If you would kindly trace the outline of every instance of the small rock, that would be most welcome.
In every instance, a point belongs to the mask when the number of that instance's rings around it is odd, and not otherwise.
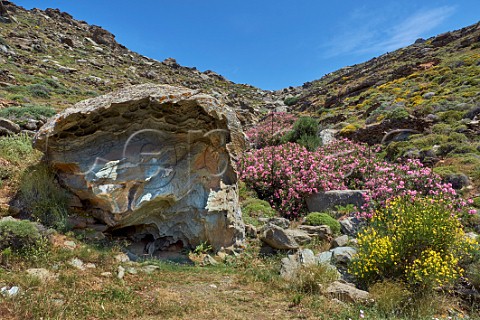
[[[327,145],[335,141],[336,139],[335,137],[338,132],[338,130],[332,129],[324,129],[318,133],[318,135],[321,140],[323,145]]]
[[[434,92],[429,92],[425,93],[422,97],[425,99],[430,99],[434,96],[435,96],[436,93]]]
[[[218,285],[213,284],[210,284],[209,287],[215,289],[219,288],[216,286]]]
[[[130,268],[127,268],[127,273],[134,275],[138,273],[136,269],[132,267],[128,267]]]
[[[308,249],[302,249],[304,250],[299,250],[296,254],[301,265],[304,266],[308,266],[312,265],[317,264],[317,262],[314,254],[312,250]]]
[[[465,234],[465,236],[467,239],[478,240],[479,236],[477,233],[473,232],[469,232]]]
[[[26,272],[30,275],[34,277],[36,277],[42,282],[44,282],[55,279],[56,278],[54,274],[51,273],[51,272],[44,268],[31,268],[26,270]]]
[[[447,174],[444,178],[444,179],[447,183],[451,183],[453,188],[457,190],[461,189],[466,186],[470,185],[470,182],[469,177],[462,173],[455,174],[453,173],[451,174]]]
[[[343,247],[347,245],[349,240],[348,235],[342,235],[342,236],[335,238],[332,242],[332,248],[341,247]]]
[[[85,270],[84,262],[81,260],[77,258],[73,258],[67,263],[70,265],[80,270]]]
[[[114,257],[117,262],[122,263],[129,262],[130,260],[130,259],[127,254],[123,253],[120,253],[118,254]]]
[[[357,218],[353,217],[349,217],[338,221],[340,222],[341,228],[341,232],[347,235],[354,236],[358,233],[360,226],[360,222]]]
[[[13,286],[10,288],[6,287],[2,287],[0,290],[0,294],[7,297],[13,297],[17,296],[20,291],[20,288],[17,286]]]
[[[123,279],[125,275],[125,268],[121,266],[118,266],[117,278],[119,279]]]
[[[140,270],[145,273],[150,274],[159,269],[160,269],[160,267],[155,265],[145,265],[147,266],[143,266]]]
[[[305,225],[301,225],[297,228],[307,233],[310,237],[316,237],[321,239],[330,241],[332,234],[330,227],[326,225],[314,226]]]
[[[311,237],[306,232],[299,229],[288,229],[284,231],[295,240],[295,242],[301,245],[303,245],[307,244],[311,242]]]
[[[331,251],[324,251],[326,252],[322,252],[316,256],[316,259],[318,264],[323,263],[331,263],[332,258],[333,256],[333,252]]]
[[[85,266],[85,268],[90,269],[95,269],[96,267],[97,266],[93,263],[87,263],[83,266]]]
[[[333,260],[335,263],[339,263],[346,264],[351,261],[353,257],[357,252],[355,248],[351,247],[338,247],[331,250],[330,250],[333,254]]]
[[[112,273],[110,272],[103,272],[102,271],[101,276],[106,277],[111,277],[112,275]]]
[[[207,254],[207,256],[206,254],[203,260],[202,263],[203,266],[214,265],[218,265],[218,262],[211,256]]]
[[[323,293],[327,296],[338,299],[341,301],[349,303],[364,302],[368,301],[371,295],[366,291],[355,288],[355,286],[338,281],[334,281],[333,283],[329,285]]]
[[[282,250],[286,250],[297,249],[299,246],[291,234],[287,233],[284,229],[275,225],[269,224],[263,230],[260,240],[265,243],[272,247],[272,248]]]
[[[75,245],[77,244],[73,241],[68,240],[64,242],[64,246],[68,249],[72,249],[71,250],[75,249],[77,245]]]
[[[21,130],[20,126],[10,120],[4,118],[0,118],[0,128],[3,128],[13,133],[19,133]]]
[[[294,255],[289,255],[288,257],[282,258],[281,263],[281,265],[280,274],[282,278],[288,280],[293,278],[300,267],[300,263],[295,259]]]
[[[279,217],[275,217],[271,218],[259,218],[258,220],[263,223],[268,224],[272,224],[281,228],[286,229],[290,226],[290,221],[287,219]]]

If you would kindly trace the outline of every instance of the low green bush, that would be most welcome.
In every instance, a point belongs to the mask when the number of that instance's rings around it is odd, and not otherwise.
[[[291,106],[295,104],[299,101],[299,97],[298,96],[296,97],[291,97],[287,98],[284,100],[284,104],[288,106]]]
[[[7,137],[0,137],[0,156],[5,159],[12,163],[17,164],[25,160],[35,153],[32,145],[31,138],[23,134]]]
[[[277,215],[277,213],[271,206],[268,202],[260,199],[254,198],[247,198],[241,205],[244,222],[249,224],[258,225],[259,223],[257,219],[260,217],[273,217]]]
[[[56,110],[48,106],[34,105],[27,105],[20,107],[8,107],[0,110],[0,117],[9,118],[13,118],[17,119],[28,118],[35,119],[37,120],[43,117],[50,117],[56,114]]]
[[[294,142],[299,144],[305,147],[309,150],[312,151],[318,148],[321,143],[321,139],[317,135],[319,124],[317,120],[313,118],[309,117],[301,117],[295,122],[291,131],[286,134],[283,138],[283,142]]]
[[[5,218],[0,221],[0,252],[4,252],[24,253],[28,252],[31,248],[36,246],[41,239],[41,235],[35,225],[31,222],[27,220],[18,220]]]
[[[305,218],[305,223],[308,225],[316,226],[321,225],[325,225],[329,226],[333,234],[338,234],[340,233],[340,229],[341,227],[339,222],[327,213],[313,212],[308,214]]]
[[[66,191],[59,186],[55,179],[55,174],[47,166],[40,164],[26,171],[20,182],[20,200],[27,211],[31,214],[33,218],[45,225],[51,227],[61,230],[67,229],[66,220],[68,213],[68,195]]]

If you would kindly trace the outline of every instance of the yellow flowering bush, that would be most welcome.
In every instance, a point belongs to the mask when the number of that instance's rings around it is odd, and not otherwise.
[[[450,201],[444,199],[431,197],[417,198],[408,196],[388,201],[386,207],[375,212],[368,227],[358,234],[358,253],[356,257],[351,263],[349,269],[362,285],[367,285],[386,279],[396,279],[405,281],[414,289],[420,287],[424,288],[447,284],[461,276],[463,272],[458,263],[470,253],[477,244],[465,237],[461,222],[453,208]]]

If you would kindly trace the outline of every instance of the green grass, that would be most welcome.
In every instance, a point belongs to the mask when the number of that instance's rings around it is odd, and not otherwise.
[[[29,118],[38,120],[43,117],[47,117],[48,118],[56,114],[56,110],[48,106],[36,105],[27,105],[20,107],[8,107],[0,110],[0,117],[18,119]]]

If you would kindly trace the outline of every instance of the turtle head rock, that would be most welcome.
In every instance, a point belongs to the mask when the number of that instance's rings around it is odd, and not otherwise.
[[[235,162],[243,149],[245,142],[240,123],[233,111],[210,96],[189,89],[163,85],[143,84],[125,88],[119,91],[80,102],[49,120],[35,136],[34,145],[45,154],[44,160],[57,172],[60,183],[74,195],[78,206],[109,226],[112,232],[124,232],[139,240],[148,236],[156,245],[156,250],[173,244],[191,248],[203,242],[209,242],[215,249],[240,244],[244,237],[244,227],[238,202],[237,174],[235,170]]]

